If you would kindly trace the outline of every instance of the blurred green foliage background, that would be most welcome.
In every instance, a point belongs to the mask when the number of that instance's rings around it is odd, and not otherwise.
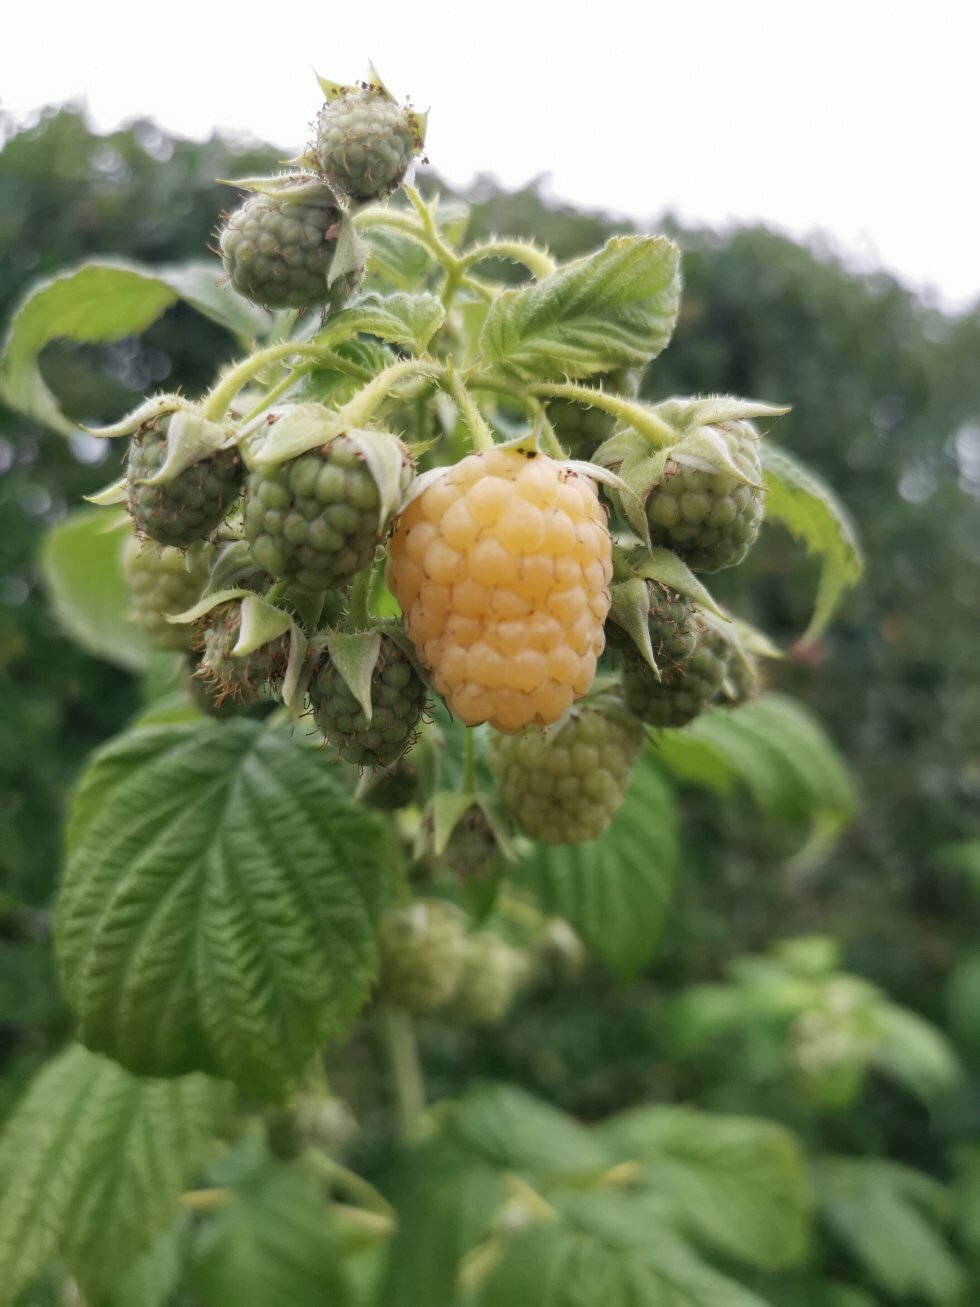
[[[866,554],[866,578],[820,643],[792,650],[793,639],[807,624],[816,573],[786,534],[770,528],[737,581],[740,609],[791,650],[771,680],[811,704],[858,776],[860,816],[833,848],[807,850],[745,802],[686,792],[684,863],[659,956],[637,984],[624,991],[599,967],[551,992],[531,991],[506,1026],[478,1038],[431,1031],[423,1044],[434,1096],[454,1092],[475,1073],[514,1080],[588,1120],[643,1098],[677,1099],[728,1111],[763,1112],[789,1122],[819,1148],[886,1156],[948,1177],[952,1147],[977,1138],[980,1106],[972,1073],[933,1111],[875,1072],[841,1100],[848,1109],[812,1115],[778,1078],[778,1050],[766,1062],[767,1034],[741,1008],[752,1054],[733,1056],[731,1042],[685,1053],[680,998],[732,980],[732,964],[794,935],[825,934],[838,942],[837,963],[948,1031],[969,1072],[980,1069],[980,641],[980,307],[955,317],[923,304],[890,275],[853,273],[828,249],[805,248],[760,226],[720,233],[680,228],[667,215],[663,226],[683,247],[685,292],[676,338],[644,378],[644,395],[730,392],[792,405],[775,434],[834,485],[858,522]],[[139,687],[123,673],[87,656],[63,637],[47,607],[37,565],[43,530],[115,474],[100,444],[83,436],[69,443],[0,408],[0,1116],[37,1065],[69,1037],[70,1020],[58,997],[47,937],[66,794],[90,748],[118,730],[138,706]],[[90,256],[125,256],[153,264],[201,256],[231,192],[213,179],[274,169],[275,150],[218,138],[200,144],[170,139],[147,121],[101,137],[71,108],[46,112],[26,128],[0,122],[0,318],[5,324],[31,283]],[[81,422],[111,420],[155,387],[198,393],[234,348],[225,333],[181,305],[141,337],[98,348],[54,347],[43,356],[44,376],[68,413]],[[590,250],[627,224],[546,204],[534,187],[509,195],[484,178],[464,198],[473,206],[471,234],[532,234],[563,259]],[[355,1045],[352,1070],[368,1117],[375,1088]]]

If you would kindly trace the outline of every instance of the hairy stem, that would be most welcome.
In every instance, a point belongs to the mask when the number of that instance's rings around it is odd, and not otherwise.
[[[438,376],[442,370],[442,366],[432,360],[418,360],[408,359],[389,365],[368,382],[348,403],[338,410],[338,418],[341,424],[353,428],[364,427],[369,421],[375,410],[402,380],[413,377]]]
[[[449,391],[456,403],[470,432],[473,448],[481,453],[494,447],[495,442],[492,430],[480,412],[478,407],[461,379],[455,373],[449,372],[446,379]]]
[[[371,619],[369,608],[369,601],[373,570],[369,567],[364,569],[354,577],[350,587],[348,605],[348,614],[351,622],[356,630],[365,630],[370,625]]]
[[[417,1121],[425,1109],[425,1091],[411,1014],[401,1008],[383,1007],[380,1012],[381,1031],[394,1085],[399,1138],[405,1143],[412,1138]]]
[[[292,357],[310,358],[316,364],[354,377],[359,380],[366,380],[370,374],[363,368],[341,357],[328,348],[314,343],[284,342],[259,351],[231,368],[219,381],[205,402],[204,415],[208,420],[216,421],[224,417],[235,396],[250,381],[270,365]]]
[[[531,244],[513,240],[499,240],[495,239],[463,252],[459,260],[467,269],[479,262],[491,258],[506,259],[520,264],[527,268],[536,279],[543,279],[553,274],[558,266],[547,252]]]

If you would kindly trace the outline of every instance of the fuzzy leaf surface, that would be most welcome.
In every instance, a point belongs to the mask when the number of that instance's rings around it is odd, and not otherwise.
[[[58,338],[88,344],[108,343],[126,336],[141,334],[180,299],[229,330],[242,344],[252,340],[269,318],[219,282],[213,262],[153,268],[122,260],[100,260],[87,263],[34,285],[15,313],[5,342],[0,379],[0,396],[11,408],[30,415],[66,436],[78,435],[78,427],[61,412],[56,399],[45,383],[37,366],[43,348]]]
[[[678,853],[677,811],[673,793],[650,760],[640,758],[629,794],[610,828],[597,838],[580,844],[550,847],[536,844],[533,851],[512,873],[517,882],[534,892],[546,911],[566,918],[588,946],[624,982],[637,974],[655,954],[669,905]]]
[[[327,327],[316,339],[324,343],[344,340],[361,332],[389,343],[409,346],[420,353],[425,350],[431,338],[444,321],[445,311],[441,301],[430,293],[412,294],[397,293],[387,296],[373,294],[365,296],[355,304],[331,316]]]
[[[260,1097],[278,1097],[326,1039],[342,1034],[367,995],[377,969],[377,924],[385,895],[388,848],[378,819],[352,804],[318,754],[280,732],[246,721],[149,727],[124,734],[96,754],[82,778],[70,815],[66,874],[56,910],[56,944],[66,995],[78,1015],[82,1042],[113,1056],[137,1074],[174,1075],[197,1069],[226,1077]]]
[[[122,543],[131,530],[126,515],[95,508],[74,510],[48,531],[41,550],[41,568],[47,593],[59,623],[68,636],[88,652],[129,671],[141,671],[149,661],[154,646],[130,619],[132,600],[122,567]]]
[[[643,1169],[643,1183],[662,1198],[668,1197],[682,1228],[722,1253],[768,1270],[792,1265],[803,1253],[808,1233],[810,1204],[802,1157],[793,1135],[781,1127],[764,1120],[711,1114],[681,1107],[642,1107],[626,1111],[600,1126],[599,1133],[606,1146],[623,1161],[638,1161]]]
[[[680,285],[678,248],[666,237],[622,236],[611,239],[602,250],[559,268],[553,275],[525,288],[503,292],[491,306],[482,331],[481,346],[486,358],[525,378],[566,376],[580,378],[619,368],[641,366],[661,352],[669,340],[678,314]]]
[[[780,447],[765,441],[761,445],[764,484],[766,489],[766,518],[779,522],[812,553],[821,557],[821,572],[812,618],[799,643],[806,643],[817,638],[828,624],[843,593],[858,582],[863,572],[863,561],[856,529],[850,514],[831,487],[816,473]]]
[[[83,1286],[87,1301],[97,1303],[111,1284],[181,1215],[179,1196],[210,1157],[218,1131],[232,1106],[230,1087],[196,1074],[171,1080],[145,1080],[134,1077],[113,1062],[74,1044],[41,1069],[6,1125],[0,1141],[0,1284],[4,1302],[12,1302],[54,1253],[60,1255]]]

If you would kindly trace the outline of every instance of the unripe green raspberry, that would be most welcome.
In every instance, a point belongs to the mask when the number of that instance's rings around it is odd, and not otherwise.
[[[135,536],[127,538],[123,553],[123,569],[132,599],[132,620],[161,648],[167,650],[189,650],[195,641],[192,625],[171,623],[165,617],[180,613],[194,605],[201,596],[208,581],[210,550],[207,546],[192,559],[182,550],[139,541]]]
[[[476,931],[466,937],[461,973],[447,1016],[451,1021],[468,1026],[486,1026],[498,1023],[505,1016],[519,986],[529,971],[528,959],[497,935],[487,931]]]
[[[549,844],[576,844],[596,837],[608,827],[625,798],[633,766],[644,742],[643,728],[623,715],[611,715],[588,706],[570,710],[556,726],[544,732],[532,728],[519,736],[492,735],[487,759],[499,796],[525,834]]]
[[[691,601],[666,585],[655,581],[647,581],[647,587],[650,599],[649,630],[655,661],[662,671],[684,667],[694,653],[704,628]],[[606,624],[606,645],[630,658],[637,656],[637,647],[629,634],[610,617]]]
[[[361,279],[355,272],[338,278],[332,286],[328,286],[328,277],[340,233],[341,213],[327,187],[311,188],[308,178],[299,174],[295,179],[281,178],[283,194],[255,193],[227,219],[218,240],[226,272],[235,290],[255,303],[273,309],[343,304]],[[289,196],[289,180],[295,180],[296,198]]]
[[[479,879],[489,871],[497,855],[497,838],[483,808],[474,802],[464,813],[453,828],[441,858],[442,864],[460,880]]]
[[[275,577],[287,579],[310,591],[338,589],[371,563],[388,524],[380,522],[380,497],[378,487],[360,451],[346,435],[340,435],[322,446],[276,466],[255,469],[248,478],[244,518],[244,532],[256,564]],[[402,490],[406,489],[412,477],[412,466],[406,454],[402,472]]]
[[[572,459],[589,460],[597,448],[612,435],[616,424],[615,416],[593,406],[586,406],[574,401],[560,398],[548,401],[547,416],[561,445]],[[638,390],[638,375],[635,370],[625,369],[596,376],[583,383],[608,392],[633,397]]]
[[[396,811],[408,806],[417,800],[419,792],[419,777],[413,762],[412,758],[401,757],[392,764],[376,773],[369,788],[364,795],[364,802],[383,811]]]
[[[237,655],[233,653],[241,632],[241,608],[237,602],[222,604],[204,617],[200,643],[203,651],[196,675],[209,684],[217,707],[226,699],[233,699],[244,707],[254,703],[283,678],[288,664],[290,643],[288,634],[283,634],[245,655]]]
[[[681,669],[670,669],[659,682],[650,667],[638,656],[627,660],[622,679],[623,693],[627,708],[644,723],[663,728],[684,726],[714,704],[722,692],[728,667],[727,646],[721,638],[710,635],[702,639],[690,660]]]
[[[346,90],[325,104],[318,115],[315,151],[320,169],[330,186],[358,201],[377,199],[390,193],[402,182],[412,160],[422,149],[420,120],[410,108],[402,109],[381,87],[365,86]]]
[[[764,513],[759,435],[750,421],[722,423],[712,429],[723,438],[734,465],[755,484],[747,484],[726,471],[712,472],[696,469],[669,457],[661,481],[652,488],[645,505],[652,543],[673,549],[696,572],[711,573],[741,562],[757,537]],[[683,440],[675,448],[682,454]]]
[[[380,935],[381,966],[379,996],[383,1002],[417,1013],[429,1011],[442,1005],[454,994],[461,971],[466,937],[460,914],[449,904],[437,899],[417,900],[406,908],[387,912],[383,920]]]
[[[309,695],[316,724],[344,760],[359,766],[385,767],[394,762],[410,747],[426,701],[426,688],[408,658],[395,641],[384,635],[372,675],[371,686],[372,716],[370,722],[347,683],[327,656],[320,663],[309,685]]]
[[[194,463],[166,482],[152,485],[142,483],[144,478],[152,478],[163,465],[166,455],[166,442],[169,417],[145,424],[132,436],[127,459],[126,472],[128,495],[127,506],[138,531],[159,543],[179,547],[209,537],[231,510],[239,496],[245,468],[235,448],[221,450]]]

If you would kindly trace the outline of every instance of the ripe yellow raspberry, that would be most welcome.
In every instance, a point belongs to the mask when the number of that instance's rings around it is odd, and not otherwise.
[[[389,544],[388,585],[403,610],[409,636],[436,689],[459,720],[468,726],[488,721],[501,733],[517,733],[529,724],[546,725],[558,720],[591,687],[604,645],[603,625],[610,605],[611,541],[604,512],[591,479],[544,455],[503,448],[467,456],[429,483],[401,514]]]

